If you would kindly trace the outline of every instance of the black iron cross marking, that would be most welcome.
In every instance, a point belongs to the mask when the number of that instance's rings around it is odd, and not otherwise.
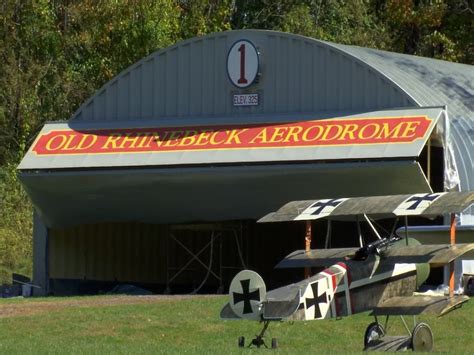
[[[247,280],[241,280],[240,282],[242,287],[243,293],[232,292],[234,293],[233,294],[234,305],[238,304],[236,303],[244,302],[243,314],[245,314],[252,313],[252,309],[250,301],[252,300],[259,301],[260,299],[260,294],[259,289],[257,289],[249,293],[249,289],[250,279],[245,279]]]
[[[421,197],[415,196],[411,197],[410,199],[406,201],[407,203],[410,202],[414,202],[412,205],[407,208],[407,210],[413,210],[417,208],[421,202],[426,201],[433,201],[437,199],[437,198],[441,196],[440,194],[426,194],[423,196],[419,196]]]
[[[321,213],[325,208],[329,206],[334,208],[336,207],[344,201],[340,201],[337,199],[332,199],[325,202],[319,201],[312,205],[311,208],[317,207],[316,210],[311,213],[313,215],[317,215]]]
[[[319,282],[315,282],[311,286],[313,292],[314,298],[307,298],[305,299],[306,305],[306,309],[308,309],[312,306],[315,306],[315,315],[314,317],[315,319],[323,317],[319,306],[319,303],[328,303],[328,296],[326,290],[322,295],[318,296],[318,286]]]

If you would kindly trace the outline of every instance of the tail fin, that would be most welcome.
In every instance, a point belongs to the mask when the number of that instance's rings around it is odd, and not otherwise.
[[[253,320],[262,320],[263,309],[262,305],[266,297],[266,286],[261,276],[255,272],[250,270],[242,270],[233,279],[230,285],[229,294],[230,299],[229,302],[230,307],[237,317]]]

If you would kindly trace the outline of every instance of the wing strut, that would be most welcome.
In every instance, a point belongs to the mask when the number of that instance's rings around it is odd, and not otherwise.
[[[404,223],[405,229],[405,240],[406,246],[410,245],[408,244],[408,216],[404,216],[404,221],[405,225]]]
[[[390,234],[389,238],[391,238],[396,235],[395,234],[396,229],[399,219],[399,218],[398,216],[395,220],[391,231]]]
[[[357,227],[357,229],[359,237],[359,241],[360,247],[362,247],[364,246],[364,242],[361,230],[360,221],[358,214],[356,217]]]
[[[456,241],[456,217],[455,213],[451,213],[450,234],[450,242],[451,246],[455,245]],[[449,266],[450,272],[449,283],[449,287],[450,297],[453,297],[454,293],[454,268],[455,262],[454,260],[450,262]]]
[[[325,244],[325,249],[329,249],[327,248],[331,247],[331,236],[332,230],[331,221],[329,218],[327,221],[327,230]]]
[[[308,253],[311,251],[312,231],[312,223],[311,219],[306,221],[305,238],[305,252]],[[307,278],[311,277],[311,268],[309,267],[305,267],[304,272],[304,277]]]
[[[376,235],[379,240],[383,239],[382,238],[370,220],[366,214],[364,214],[364,216],[367,222],[370,226]]]

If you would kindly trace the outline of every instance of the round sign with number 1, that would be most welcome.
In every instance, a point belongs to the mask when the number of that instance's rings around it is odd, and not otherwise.
[[[239,40],[232,46],[228,54],[227,61],[227,70],[229,78],[234,85],[240,88],[245,88],[251,85],[257,77],[259,66],[259,61],[258,52],[254,45],[249,40]]]

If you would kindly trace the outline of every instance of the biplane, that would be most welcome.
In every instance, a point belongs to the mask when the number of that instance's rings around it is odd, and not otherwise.
[[[433,346],[433,334],[427,323],[417,323],[413,329],[409,329],[403,317],[429,313],[441,316],[459,307],[468,300],[467,296],[454,294],[454,262],[474,249],[474,243],[455,244],[455,214],[461,212],[474,202],[474,192],[443,192],[400,195],[294,201],[260,219],[260,223],[291,221],[310,221],[322,218],[333,220],[356,219],[359,223],[366,222],[375,235],[370,242],[365,243],[359,227],[360,246],[352,248],[312,249],[306,245],[306,249],[294,251],[277,264],[275,268],[304,268],[306,277],[298,282],[267,292],[263,279],[255,272],[248,270],[241,271],[232,280],[229,289],[229,301],[221,311],[221,319],[248,319],[263,322],[263,329],[247,346],[267,346],[264,341],[265,332],[271,321],[294,320],[317,320],[343,317],[370,310],[375,320],[368,325],[364,337],[364,348],[375,347],[389,337],[385,333],[390,316],[400,316],[409,335],[403,338],[406,347],[418,351],[430,351]],[[407,235],[396,235],[400,217],[404,218],[406,230],[408,216],[432,217],[451,214],[450,244],[422,245]],[[449,294],[429,295],[417,293],[419,286],[425,282],[429,274],[430,267],[450,265],[450,283]],[[374,225],[375,219],[395,218],[392,230],[383,236]],[[319,267],[321,271],[313,275],[306,271]],[[239,337],[239,347],[245,347],[245,337]],[[277,347],[277,340],[273,338],[271,347]],[[329,232],[326,237],[326,247],[330,236]]]

